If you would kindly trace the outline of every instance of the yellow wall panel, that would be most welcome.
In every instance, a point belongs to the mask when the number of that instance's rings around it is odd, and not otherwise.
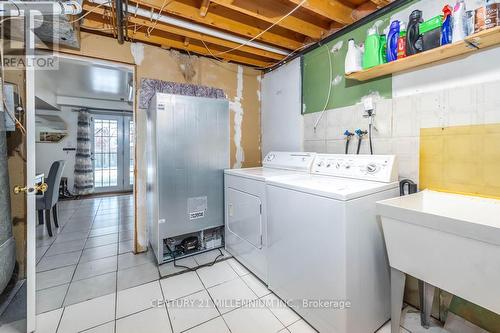
[[[500,124],[491,124],[489,125],[459,126],[444,128],[433,128],[421,129],[420,152],[420,188],[448,192],[496,198],[500,200]]]

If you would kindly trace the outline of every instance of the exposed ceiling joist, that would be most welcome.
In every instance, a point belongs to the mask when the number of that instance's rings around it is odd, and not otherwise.
[[[308,0],[301,6],[315,13],[341,23],[344,24],[350,24],[354,22],[354,20],[351,15],[353,8],[337,0]],[[298,4],[302,3],[302,0],[288,0],[293,3]]]
[[[186,46],[182,37],[176,38],[169,34],[156,30],[149,34],[146,33],[144,27],[136,32],[131,26],[128,30],[128,36],[134,40],[156,45],[166,48],[173,48],[191,52],[210,57],[212,57],[210,52],[203,46],[191,42]],[[107,30],[101,19],[102,16],[91,14],[86,17],[85,24],[82,28],[84,30],[88,29],[91,32],[114,36],[113,28],[108,25]],[[232,61],[259,67],[267,67],[273,63],[271,62],[241,55],[233,53],[226,53],[222,58],[227,61]],[[210,49],[212,53],[224,51],[215,45],[207,45]]]
[[[293,6],[284,6],[280,3],[267,0],[254,1],[238,0],[211,0],[212,2],[225,7],[272,24],[280,20],[285,15],[295,8]],[[314,39],[320,39],[328,31],[322,27],[294,15],[291,15],[276,24],[279,26],[292,31],[303,34]]]
[[[387,5],[394,1],[395,0],[371,0],[371,2],[380,7],[386,6]]]
[[[207,14],[210,4],[211,0],[202,0],[202,3],[200,7],[200,15],[201,17],[205,17]]]
[[[173,0],[128,0],[127,33],[137,40],[158,45],[165,48],[175,48],[230,61],[261,67],[284,60],[293,51],[301,50],[385,6],[395,0]],[[112,34],[116,39],[116,13],[108,0],[84,0],[84,10],[91,13],[89,18],[97,25],[109,25],[105,33]]]
[[[258,22],[251,24],[245,22],[241,22],[228,16],[221,15],[212,10],[208,11],[205,17],[199,16],[199,7],[195,6],[196,1],[185,0],[187,1],[174,1],[164,7],[164,12],[192,21],[250,38],[258,36],[263,30]],[[261,41],[287,49],[294,50],[300,48],[302,45],[301,41],[293,38],[290,35],[278,34],[272,31],[270,31],[255,39]],[[129,3],[138,3],[150,8],[160,9],[164,0],[133,0]]]
[[[190,30],[174,26],[160,22],[151,21],[150,19],[139,16],[130,15],[128,19],[131,24],[135,24],[139,26],[144,26],[148,28],[161,30],[162,31],[182,36],[212,44],[219,45],[226,48],[234,48],[241,44],[219,38],[210,36]],[[278,54],[248,46],[244,46],[239,49],[242,52],[256,55],[275,60],[279,60],[283,59],[283,55]],[[103,22],[109,22],[109,20],[106,21],[106,15],[111,13],[103,8],[93,4],[85,3],[83,7],[85,11],[91,11],[102,16]]]

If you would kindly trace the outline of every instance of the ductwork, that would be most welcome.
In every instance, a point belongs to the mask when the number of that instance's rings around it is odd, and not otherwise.
[[[5,122],[5,112],[0,111],[0,294],[4,290],[11,278],[15,265],[15,242],[13,236],[12,227],[10,196],[10,189],[7,159],[7,148]]]
[[[75,0],[69,1],[20,1],[0,1],[0,16],[24,16],[26,12],[39,12],[36,14],[47,15],[79,15],[82,11],[82,7],[80,2]]]

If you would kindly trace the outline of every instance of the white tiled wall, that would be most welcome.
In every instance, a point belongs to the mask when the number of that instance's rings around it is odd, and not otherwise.
[[[495,123],[500,123],[500,81],[424,93],[390,99],[377,100],[376,107],[375,125],[377,129],[373,134],[374,154],[396,154],[399,158],[400,178],[408,178],[418,181],[419,148],[419,138],[420,128],[456,126],[476,124]],[[364,130],[368,128],[368,120],[363,117],[363,106],[359,105],[326,111],[314,132],[314,126],[321,113],[308,114],[304,116],[304,151],[313,151],[321,153],[345,153],[345,140],[343,134],[347,128],[352,132],[358,128]],[[365,154],[369,153],[368,141],[364,140],[361,149],[361,153]],[[350,153],[354,153],[357,145],[357,139],[352,139],[350,146]]]

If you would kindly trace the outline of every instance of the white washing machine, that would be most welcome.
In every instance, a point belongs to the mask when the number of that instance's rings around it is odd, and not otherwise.
[[[266,253],[267,243],[267,220],[266,216],[267,208],[265,184],[267,180],[296,175],[310,172],[316,154],[310,153],[270,152],[266,156],[263,162],[263,167],[225,170],[224,180],[225,184],[225,249],[235,257],[263,281],[267,283],[267,257]]]
[[[376,214],[376,201],[398,196],[397,162],[394,156],[355,155],[322,155],[318,154],[310,174],[269,180],[267,184],[268,214],[268,287],[287,302],[309,323],[322,333],[365,333],[374,332],[390,318],[390,275],[381,226]]]

